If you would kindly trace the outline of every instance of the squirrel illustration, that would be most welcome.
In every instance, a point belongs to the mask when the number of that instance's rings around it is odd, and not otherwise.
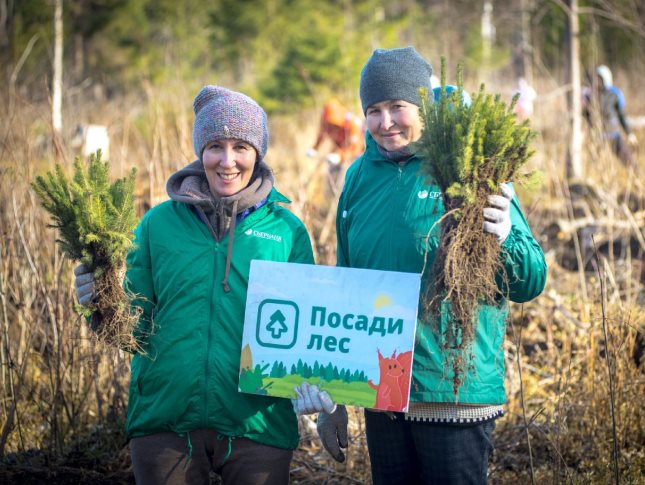
[[[395,411],[402,411],[408,403],[412,357],[412,351],[403,352],[397,356],[395,350],[389,358],[384,357],[377,348],[379,360],[380,379],[378,385],[373,384],[372,379],[368,380],[368,385],[373,389],[377,391],[375,407],[382,410]]]

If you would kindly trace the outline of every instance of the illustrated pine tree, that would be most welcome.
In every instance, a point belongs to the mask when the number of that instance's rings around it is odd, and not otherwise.
[[[69,179],[61,165],[57,164],[54,171],[37,177],[32,185],[44,208],[53,218],[51,226],[59,230],[58,241],[63,252],[70,260],[83,262],[94,273],[96,298],[87,308],[80,307],[81,312],[93,322],[99,322],[91,326],[100,342],[130,351],[141,351],[134,335],[140,312],[139,308],[131,306],[131,297],[123,287],[126,256],[133,244],[134,229],[138,223],[134,202],[136,169],[132,170],[129,176],[110,183],[108,162],[101,160],[101,150],[90,156],[86,167],[77,156],[74,162],[73,178]]]
[[[445,78],[445,59],[441,60],[442,96],[438,102],[433,102],[431,93],[421,89],[422,104],[421,111],[424,128],[420,140],[415,143],[415,149],[422,159],[421,171],[442,189],[445,214],[441,221],[440,240],[423,300],[425,311],[437,317],[443,308],[444,332],[444,350],[448,356],[448,366],[453,372],[453,390],[456,396],[470,365],[472,345],[476,334],[477,317],[482,304],[495,304],[496,298],[504,293],[504,283],[507,279],[500,258],[500,247],[495,237],[483,231],[484,223],[483,209],[487,206],[487,195],[499,193],[500,184],[519,179],[535,181],[535,174],[520,174],[519,170],[533,154],[530,144],[536,133],[530,129],[528,120],[519,123],[512,111],[517,98],[507,105],[497,96],[486,94],[482,83],[478,93],[474,94],[470,106],[463,103],[463,74],[460,66],[457,73],[458,89],[447,96]]]
[[[285,316],[280,310],[276,310],[270,317],[270,321],[267,326],[267,330],[271,333],[272,337],[278,339],[284,333],[288,331],[288,327],[285,323]]]

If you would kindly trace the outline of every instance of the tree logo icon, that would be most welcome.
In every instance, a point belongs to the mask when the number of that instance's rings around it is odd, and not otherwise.
[[[256,340],[261,346],[268,347],[288,349],[293,347],[297,340],[297,336],[299,313],[299,308],[295,302],[284,300],[267,299],[262,301],[258,308],[258,314],[256,328]]]
[[[279,339],[282,334],[289,330],[285,323],[285,317],[280,310],[276,310],[270,318],[270,322],[267,326],[267,330],[271,332],[272,337],[275,339]]]

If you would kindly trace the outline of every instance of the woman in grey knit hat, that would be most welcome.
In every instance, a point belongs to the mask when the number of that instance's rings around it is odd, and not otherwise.
[[[360,97],[368,129],[365,152],[349,167],[337,211],[337,262],[339,266],[420,273],[424,282],[433,280],[429,274],[439,242],[440,220],[444,212],[440,187],[420,175],[420,161],[409,145],[420,138],[423,126],[419,111],[419,87],[431,90],[432,67],[413,47],[396,49],[376,49],[363,68],[360,81]],[[472,349],[473,364],[456,396],[453,391],[452,369],[443,367],[446,361],[441,318],[420,317],[417,325],[409,409],[407,413],[365,411],[366,434],[374,484],[484,484],[487,480],[487,465],[492,446],[491,438],[496,419],[502,414],[505,400],[503,340],[508,312],[506,300],[493,307],[485,307],[479,315],[478,332]],[[484,229],[498,240],[504,255],[504,266],[509,276],[509,294],[512,301],[522,302],[536,297],[543,289],[546,277],[544,255],[531,233],[510,184],[503,184],[500,195],[491,196]],[[340,404],[333,413],[320,413],[318,420],[318,431],[324,446],[338,460],[345,459],[339,448],[347,446],[347,414]]]
[[[193,145],[197,159],[168,178],[166,189],[170,199],[146,212],[135,232],[135,245],[127,259],[126,283],[142,313],[137,335],[144,352],[133,355],[126,430],[129,438],[134,474],[138,484],[208,484],[210,471],[221,475],[224,484],[287,484],[293,450],[299,443],[296,416],[290,400],[238,392],[243,323],[250,264],[252,259],[314,264],[310,239],[302,222],[280,204],[290,202],[274,188],[274,176],[264,160],[269,141],[266,113],[254,100],[240,93],[217,86],[205,86],[194,99]],[[76,280],[79,302],[85,305],[94,298],[93,276],[79,266]]]

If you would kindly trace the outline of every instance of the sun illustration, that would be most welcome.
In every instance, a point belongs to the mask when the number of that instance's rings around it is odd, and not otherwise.
[[[374,306],[377,310],[383,307],[392,305],[392,301],[389,295],[381,294],[376,297],[374,302]]]

